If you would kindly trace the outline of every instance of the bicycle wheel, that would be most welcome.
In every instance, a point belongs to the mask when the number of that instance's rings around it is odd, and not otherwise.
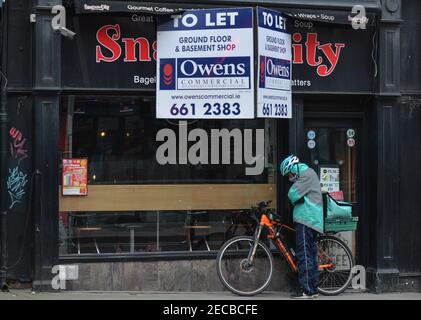
[[[252,264],[248,262],[249,251],[253,249],[254,238],[246,236],[238,236],[231,239],[224,244],[218,253],[216,262],[217,268],[217,273],[220,280],[225,287],[232,292],[238,295],[245,296],[252,296],[261,292],[267,288],[271,281],[273,273],[273,257],[268,247],[263,242],[259,241]]]
[[[348,288],[349,285],[352,280],[352,270],[354,263],[351,252],[345,243],[336,237],[332,236],[322,236],[317,239],[318,253],[318,259],[320,275],[319,288],[319,292],[324,295],[338,295]],[[321,265],[330,265],[332,266],[320,268]]]

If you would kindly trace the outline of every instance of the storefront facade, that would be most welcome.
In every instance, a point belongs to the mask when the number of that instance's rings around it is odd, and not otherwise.
[[[421,8],[415,1],[363,1],[370,21],[365,29],[354,30],[347,19],[354,3],[333,1],[268,1],[264,6],[306,19],[294,19],[292,35],[293,70],[293,119],[210,120],[206,119],[183,121],[155,118],[156,14],[118,11],[108,13],[94,5],[99,1],[38,1],[7,2],[7,41],[3,48],[3,58],[6,62],[9,151],[5,182],[15,187],[4,190],[4,208],[7,212],[7,277],[43,290],[51,290],[52,270],[55,265],[78,265],[78,279],[66,282],[67,290],[222,291],[216,275],[214,260],[218,249],[229,236],[252,232],[253,224],[243,212],[259,201],[271,199],[274,207],[291,223],[290,208],[286,196],[288,186],[277,170],[279,160],[294,152],[321,175],[330,169],[336,172],[339,182],[328,186],[341,193],[346,201],[353,201],[360,222],[357,233],[341,235],[352,248],[357,263],[366,267],[369,288],[377,292],[418,288],[421,257],[415,250],[421,243],[416,227],[421,226],[416,178],[420,176],[420,88],[420,61],[412,61],[421,48],[404,42],[413,29],[421,30],[412,14]],[[88,159],[88,190],[86,196],[63,196],[63,159]],[[65,5],[67,13],[67,27],[77,33],[73,41],[53,31],[51,7],[56,4]],[[200,130],[208,139],[206,160],[196,163],[191,134]],[[175,161],[161,164],[157,156],[166,141],[160,137],[166,133],[178,142],[178,150],[166,150],[166,156],[173,152]],[[204,1],[199,5],[194,1],[185,1],[184,7],[258,6],[262,3],[248,2]],[[281,263],[272,290],[288,290],[290,283],[287,267]],[[232,135],[230,152],[224,154],[222,131]],[[234,158],[234,144],[242,146],[244,153],[241,159]],[[213,141],[220,141],[218,158],[212,159]],[[159,8],[171,7],[171,0]],[[35,13],[32,22],[27,21],[31,13]],[[264,154],[262,162],[254,157]],[[121,1],[125,9],[130,1]]]

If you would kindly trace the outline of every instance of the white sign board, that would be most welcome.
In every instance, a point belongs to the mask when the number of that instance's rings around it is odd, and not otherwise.
[[[291,36],[288,32],[287,27],[287,17],[278,12],[259,7],[257,8],[258,20],[258,68],[257,91],[257,116],[267,118],[292,118],[291,106],[292,104],[291,89],[292,66],[291,45]]]
[[[158,16],[157,49],[157,83],[156,118],[174,118],[181,119],[204,118],[214,119],[247,118],[254,118],[253,19],[253,8],[225,8],[227,9],[189,10],[180,15],[164,16]]]
[[[337,167],[321,167],[320,170],[320,176],[321,188],[322,192],[335,192],[340,190],[340,183],[339,168]]]

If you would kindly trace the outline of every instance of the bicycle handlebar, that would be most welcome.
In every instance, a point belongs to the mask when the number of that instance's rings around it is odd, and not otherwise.
[[[251,208],[253,213],[252,216],[252,217],[258,224],[260,220],[260,214],[262,214],[262,210],[267,209],[272,202],[272,200],[268,200],[266,201],[262,201],[256,204],[256,206],[252,206]]]
[[[261,209],[265,208],[269,207],[269,206],[272,202],[272,200],[268,200],[266,201],[262,201],[256,204],[256,207],[252,207],[255,208]]]

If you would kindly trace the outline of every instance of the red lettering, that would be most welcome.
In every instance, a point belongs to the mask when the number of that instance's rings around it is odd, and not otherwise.
[[[152,46],[153,52],[153,58],[156,62],[157,58],[157,41],[154,41]]]
[[[96,62],[99,63],[103,61],[106,62],[115,62],[121,57],[123,48],[124,50],[124,62],[149,62],[153,58],[155,61],[157,57],[156,51],[158,47],[155,40],[150,48],[150,40],[144,37],[132,38],[122,38],[121,40],[124,44],[123,46],[118,43],[121,37],[121,31],[119,23],[114,25],[105,25],[98,30],[96,36],[98,44],[96,47]]]
[[[307,36],[307,41],[305,44],[307,48],[307,63],[311,66],[317,66],[322,63],[322,60],[319,56],[317,62],[316,60],[316,50],[320,43],[317,40],[317,34],[315,33],[308,33]]]
[[[339,60],[342,48],[345,48],[346,44],[344,43],[327,43],[322,45],[317,41],[318,33],[308,33],[305,44],[306,50],[306,62],[309,66],[316,67],[317,74],[322,77],[328,76],[334,72]],[[302,42],[303,38],[300,33],[294,33],[292,36],[293,64],[304,64],[304,54]]]
[[[139,49],[139,61],[150,61],[149,41],[145,38],[144,37],[140,37],[136,39],[130,38],[123,38],[122,40],[125,44],[125,55],[124,62],[134,62],[138,61],[136,58],[136,45],[138,45]]]
[[[101,27],[98,31],[96,35],[97,40],[100,45],[96,46],[96,62],[98,63],[102,61],[109,62],[113,62],[117,60],[121,55],[121,48],[116,41],[119,40],[121,35],[120,31],[120,27],[117,23],[116,25],[108,25]],[[102,50],[101,45],[106,49],[111,52],[111,56],[105,56]],[[110,36],[107,31],[113,31],[113,34]]]
[[[334,70],[336,67],[340,55],[341,49],[345,47],[345,43],[336,43],[335,46],[336,49],[335,52],[332,50],[332,43],[329,43],[319,46],[319,49],[321,49],[327,58],[331,66],[329,69],[326,65],[321,65],[317,67],[317,72],[319,76],[327,76],[331,74]]]
[[[293,54],[293,63],[296,64],[303,64],[303,54],[302,45],[300,44],[292,44]],[[301,42],[302,38],[301,34],[299,33],[294,33],[292,37],[293,42],[297,43]]]

